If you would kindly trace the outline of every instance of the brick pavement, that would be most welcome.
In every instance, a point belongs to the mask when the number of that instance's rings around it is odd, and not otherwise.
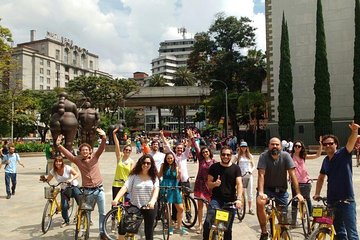
[[[43,195],[43,190],[44,184],[38,181],[39,175],[44,174],[46,163],[44,155],[37,157],[23,157],[21,161],[25,164],[25,168],[19,166],[18,171],[18,184],[16,194],[9,200],[6,199],[4,180],[4,172],[2,168],[0,171],[0,230],[0,239],[17,239],[21,240],[26,239],[44,239],[48,240],[63,239],[74,239],[74,233],[75,225],[73,224],[65,228],[59,228],[62,221],[60,213],[55,217],[48,233],[43,235],[41,231],[41,221],[42,213],[45,202]],[[246,215],[244,221],[240,224],[236,219],[233,229],[233,239],[255,240],[259,238],[259,229],[256,216]],[[115,154],[112,152],[104,152],[100,159],[101,163],[101,171],[104,177],[104,183],[106,195],[107,209],[110,209],[111,193],[111,186],[115,168]],[[359,210],[360,196],[359,188],[360,184],[360,168],[354,167],[354,182],[356,197],[358,203],[357,212],[358,225],[360,226],[360,208]],[[306,161],[311,177],[316,177],[320,167],[321,159]],[[91,228],[90,239],[98,239],[98,224],[97,209],[96,207],[93,217],[94,224]],[[191,229],[188,236],[183,237],[175,233],[170,239],[203,239]],[[192,163],[188,163],[190,176],[195,176],[197,171],[197,164]],[[304,239],[300,229],[293,229],[292,232],[294,239]],[[161,239],[161,235],[155,231],[155,239]],[[140,156],[133,153],[133,158],[136,159]],[[257,175],[255,172],[254,177],[256,183]],[[325,194],[325,189],[321,192]],[[218,159],[218,155],[214,156]],[[256,156],[256,164],[258,156]]]

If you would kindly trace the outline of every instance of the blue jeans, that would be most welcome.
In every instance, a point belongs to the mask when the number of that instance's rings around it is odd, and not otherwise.
[[[96,198],[96,202],[98,207],[99,219],[99,229],[100,233],[104,233],[103,227],[103,223],[105,218],[105,197],[104,188],[102,187],[100,188],[99,188],[94,191],[95,190],[84,189],[84,193],[87,194],[91,194],[90,196],[94,198]]]
[[[336,233],[336,239],[346,240],[358,240],[359,238],[356,225],[357,222],[356,217],[356,204],[353,200],[353,202],[347,203],[341,202],[336,204],[335,211],[334,225]]]
[[[6,191],[7,195],[11,195],[10,186],[10,179],[12,184],[11,190],[14,191],[15,191],[16,185],[17,183],[16,178],[17,174],[15,173],[11,173],[5,172],[5,179]]]
[[[62,190],[61,193],[61,200],[62,216],[65,222],[65,223],[69,223],[68,209],[69,205],[69,198],[64,194],[64,190]],[[74,198],[78,206],[79,204],[79,196],[81,193],[78,187],[71,187],[71,195],[70,197]]]
[[[215,199],[212,199],[209,204],[207,212],[206,218],[203,225],[203,238],[204,240],[208,240],[209,238],[210,229],[215,217],[215,209],[220,209],[226,203]],[[231,240],[232,238],[232,227],[234,219],[236,213],[236,209],[235,208],[231,208],[226,210],[230,211],[231,214],[229,222],[229,226],[227,230],[224,234],[224,240]]]
[[[276,200],[275,200],[277,204],[283,205],[287,205],[288,203],[288,199],[289,195],[288,192],[277,192],[269,191],[271,190],[265,188],[264,191],[265,194],[270,198],[275,197]]]

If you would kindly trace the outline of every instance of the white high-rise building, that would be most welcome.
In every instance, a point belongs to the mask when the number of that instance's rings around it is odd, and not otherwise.
[[[14,80],[21,81],[22,89],[41,90],[49,90],[55,87],[66,87],[69,81],[75,77],[83,75],[88,76],[103,76],[111,78],[110,74],[100,71],[99,70],[99,57],[85,49],[74,44],[72,40],[59,36],[56,34],[48,32],[44,39],[36,40],[35,37],[35,30],[30,30],[30,41],[28,42],[18,44],[13,50],[13,57],[16,61],[18,65],[16,71],[11,75],[11,79]]]
[[[177,68],[183,66],[187,66],[187,62],[189,55],[193,49],[193,47],[195,40],[191,38],[190,39],[167,40],[160,43],[159,53],[159,57],[153,59],[151,63],[152,65],[152,75],[160,74],[165,78],[169,80],[173,79]]]

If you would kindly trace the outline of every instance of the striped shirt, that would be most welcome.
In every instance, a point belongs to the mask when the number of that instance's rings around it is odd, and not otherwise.
[[[148,204],[151,199],[153,192],[156,187],[159,187],[159,181],[157,177],[155,183],[153,183],[152,179],[145,180],[145,181],[140,178],[140,176],[136,175],[131,175],[127,180],[125,183],[125,187],[129,190],[128,191],[131,195],[131,197],[130,202],[134,205],[140,208],[143,206]]]

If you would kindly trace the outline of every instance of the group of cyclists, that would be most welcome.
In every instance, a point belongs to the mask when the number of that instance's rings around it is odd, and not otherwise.
[[[291,152],[282,151],[281,140],[275,137],[270,139],[268,149],[262,153],[256,167],[249,147],[245,141],[240,141],[236,156],[229,146],[223,146],[220,150],[220,162],[216,161],[210,147],[206,146],[200,147],[197,143],[196,138],[199,134],[188,128],[187,133],[187,138],[177,143],[171,148],[163,132],[159,132],[160,137],[152,139],[149,153],[145,153],[137,160],[131,159],[132,145],[125,145],[121,150],[117,135],[118,128],[114,130],[113,137],[115,145],[116,167],[112,190],[112,205],[116,205],[119,200],[126,201],[142,209],[142,213],[144,217],[145,235],[146,239],[153,239],[153,224],[157,211],[157,203],[160,186],[176,186],[181,185],[190,187],[189,176],[187,166],[189,154],[193,146],[198,160],[198,172],[195,180],[194,195],[198,201],[198,224],[196,228],[196,232],[203,235],[203,239],[208,239],[211,223],[214,216],[214,210],[232,202],[234,206],[232,211],[244,204],[248,204],[250,214],[257,214],[261,232],[260,240],[270,239],[266,224],[265,206],[270,196],[274,197],[278,203],[287,203],[289,195],[287,189],[288,181],[290,177],[292,195],[297,197],[301,201],[306,201],[311,210],[311,189],[310,178],[304,161],[319,158],[323,149],[326,154],[321,167],[313,199],[318,199],[326,176],[328,180],[327,195],[329,204],[336,206],[334,223],[337,239],[359,239],[356,227],[356,210],[352,179],[351,155],[357,138],[359,125],[352,122],[349,126],[351,134],[345,147],[338,149],[339,143],[335,135],[326,135],[319,139],[320,147],[316,154],[306,154],[306,150],[303,142],[298,140],[293,142],[293,148]],[[47,177],[41,179],[47,181],[54,177],[58,181],[64,181],[77,185],[76,179],[81,175],[83,188],[90,190],[99,190],[96,195],[99,213],[99,222],[100,238],[104,240],[103,224],[105,213],[105,196],[102,176],[100,172],[98,160],[105,147],[106,141],[106,136],[104,131],[97,129],[101,139],[101,144],[94,154],[90,145],[84,144],[79,146],[80,155],[75,156],[65,148],[61,146],[62,136],[59,136],[56,142],[57,148],[66,158],[78,166],[80,173],[76,172],[73,168],[64,166],[61,155],[54,160],[54,168]],[[173,189],[167,196],[167,201],[173,204],[174,222],[170,229],[170,234],[179,233],[184,236],[189,233],[181,225],[183,211],[180,189]],[[254,180],[252,174],[255,169],[259,170],[256,197],[256,211],[253,205],[253,190]],[[242,177],[247,179],[247,203],[242,203]],[[232,239],[232,225],[235,215],[235,211],[225,233],[224,240]],[[66,204],[66,197],[77,196],[76,188],[71,187],[71,194],[62,194],[62,204]],[[68,225],[69,219],[63,211],[64,226]],[[119,239],[123,239],[125,233],[119,228]],[[165,153],[158,151],[161,140]],[[203,222],[204,205],[207,209],[206,217]],[[69,186],[63,186],[61,191],[65,192]]]

